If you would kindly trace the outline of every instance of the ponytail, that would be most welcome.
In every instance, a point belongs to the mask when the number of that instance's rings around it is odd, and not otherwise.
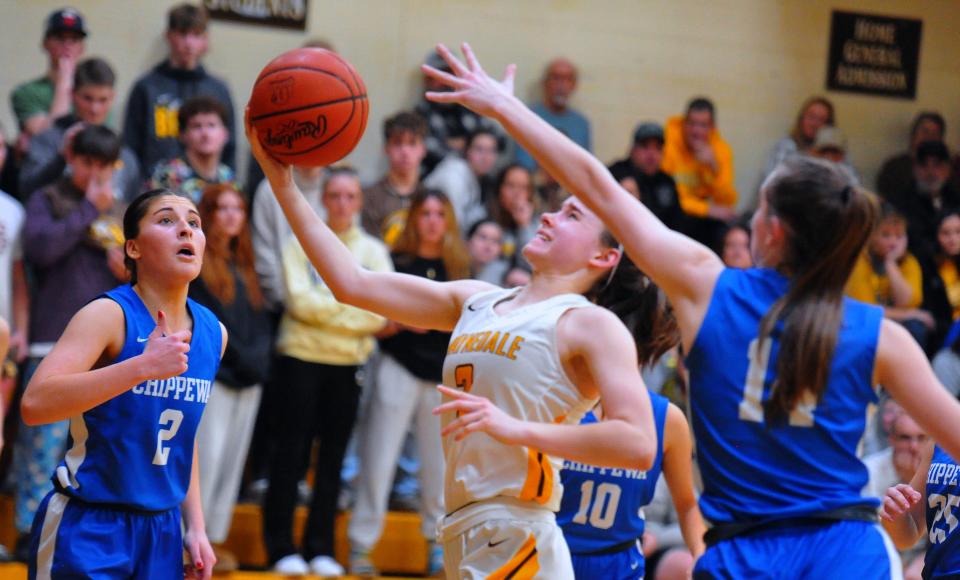
[[[769,181],[761,195],[767,195],[768,215],[781,219],[787,236],[781,268],[792,277],[787,293],[774,303],[761,321],[758,342],[758,352],[770,336],[778,336],[780,345],[771,397],[763,404],[768,424],[782,423],[808,393],[820,401],[826,388],[842,322],[844,288],[855,263],[874,228],[879,214],[879,205],[874,195],[854,187],[836,166],[815,159],[799,158],[787,162]]]
[[[634,338],[640,365],[646,367],[652,366],[663,355],[679,343],[680,337],[678,326],[664,294],[624,253],[609,275],[601,278],[585,296],[596,304],[613,312],[624,324]],[[618,243],[608,231],[603,234],[603,241],[611,247],[617,247]]]

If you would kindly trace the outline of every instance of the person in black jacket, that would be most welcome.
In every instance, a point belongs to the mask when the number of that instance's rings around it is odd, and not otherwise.
[[[200,63],[209,46],[207,27],[208,14],[203,6],[180,4],[172,8],[168,14],[168,25],[165,37],[170,49],[168,58],[136,82],[128,98],[124,124],[123,142],[138,156],[142,178],[146,181],[158,163],[180,156],[182,150],[178,135],[178,110],[186,100],[199,95],[211,96],[219,100],[227,110],[229,137],[222,156],[223,163],[235,170],[234,108],[227,84],[208,73]]]
[[[217,571],[236,569],[236,558],[219,546],[227,537],[261,397],[261,384],[265,380],[272,352],[271,326],[254,269],[254,260],[245,198],[230,184],[214,184],[205,189],[198,208],[207,242],[200,276],[190,286],[190,297],[212,310],[227,329],[230,338],[210,394],[210,398],[198,430],[199,461],[202,466],[201,491],[208,536],[217,554]]]
[[[672,229],[680,231],[684,217],[678,199],[676,185],[673,178],[659,168],[663,157],[664,133],[661,126],[652,122],[639,123],[635,130],[629,156],[612,164],[609,169],[615,178],[629,191],[635,195],[662,221]]]

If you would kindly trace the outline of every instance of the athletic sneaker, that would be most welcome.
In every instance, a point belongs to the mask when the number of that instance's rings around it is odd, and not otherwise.
[[[444,576],[444,569],[443,548],[439,543],[431,541],[428,544],[428,576],[433,577]]]
[[[313,557],[309,563],[310,570],[313,574],[324,577],[335,577],[345,575],[345,570],[336,560],[329,556],[324,555]]]
[[[370,551],[351,550],[350,559],[350,574],[362,577],[371,577],[378,576],[379,572],[370,559]]]
[[[273,572],[290,576],[303,576],[310,573],[310,568],[304,558],[299,554],[290,554],[278,560],[274,565],[272,569]]]

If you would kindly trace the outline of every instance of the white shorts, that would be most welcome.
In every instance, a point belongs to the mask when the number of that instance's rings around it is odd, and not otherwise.
[[[529,507],[528,502],[510,501],[507,497],[470,505],[444,520],[439,536],[443,546],[446,577],[471,580],[530,579],[573,580],[574,576],[569,549],[551,511]]]

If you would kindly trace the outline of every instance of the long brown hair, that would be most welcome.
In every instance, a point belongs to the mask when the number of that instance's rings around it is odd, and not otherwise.
[[[470,260],[468,251],[459,234],[459,228],[453,207],[448,197],[441,192],[434,190],[425,190],[417,193],[413,196],[404,228],[393,245],[392,250],[396,253],[415,256],[419,253],[420,238],[416,223],[426,201],[432,198],[440,201],[444,208],[446,229],[442,243],[442,257],[448,280],[453,280],[467,278],[470,274]]]
[[[813,139],[805,136],[802,129],[804,115],[810,107],[816,104],[824,106],[828,111],[828,117],[825,126],[835,126],[835,110],[831,101],[824,97],[820,96],[814,96],[807,99],[800,108],[793,128],[790,135],[800,151],[808,149],[813,143]]]
[[[613,312],[624,324],[634,338],[640,365],[646,367],[655,364],[660,357],[680,342],[679,328],[665,294],[622,251],[622,247],[608,229],[601,234],[601,243],[608,248],[620,248],[622,256],[619,262],[610,273],[600,278],[585,295],[592,302]]]
[[[242,193],[232,184],[210,184],[204,188],[198,208],[207,242],[200,277],[210,292],[223,304],[231,304],[236,296],[236,284],[230,269],[231,262],[235,267],[244,283],[249,301],[256,308],[260,308],[264,302],[254,267],[254,259],[249,222],[245,215],[244,225],[239,235],[233,239],[229,239],[215,226],[215,215],[220,197],[229,190],[238,193],[244,212],[248,211],[247,203]]]
[[[528,168],[519,163],[514,162],[506,166],[497,176],[494,188],[494,194],[488,201],[488,213],[504,230],[515,230],[518,226],[511,214],[503,205],[500,200],[500,193],[510,173],[514,171],[522,171],[527,175],[529,184],[527,194],[533,208],[534,222],[540,212],[539,199],[536,194],[533,175]]]
[[[783,325],[779,338],[780,346],[771,396],[764,406],[769,424],[783,422],[808,391],[820,401],[826,388],[843,315],[843,298],[844,288],[855,263],[876,226],[880,209],[875,195],[851,185],[844,173],[833,164],[804,156],[790,159],[772,176],[761,194],[766,196],[768,214],[779,218],[787,232],[783,258],[779,267],[791,276],[788,291],[773,304],[761,321],[758,342],[758,352],[779,322]]]

